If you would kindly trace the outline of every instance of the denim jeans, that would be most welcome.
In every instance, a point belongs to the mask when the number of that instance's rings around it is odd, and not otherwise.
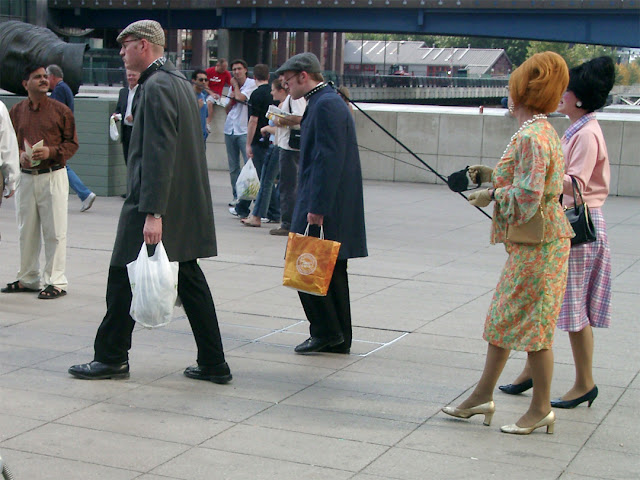
[[[267,217],[273,220],[279,220],[280,216],[279,197],[277,189],[274,189],[274,183],[279,171],[279,148],[272,145],[270,145],[262,165],[262,172],[260,178],[260,187],[253,211],[253,215],[259,218]]]
[[[298,163],[300,152],[291,150],[279,149],[280,153],[279,155],[280,171],[279,189],[281,216],[281,228],[289,230],[296,201],[297,189]]]
[[[77,194],[81,201],[83,201],[90,195],[91,191],[85,186],[81,180],[73,170],[68,166],[66,166],[67,172],[69,185]]]
[[[245,164],[247,160],[246,147],[246,134],[242,135],[231,135],[225,134],[225,144],[227,152],[231,185],[232,185],[233,198],[237,200],[236,182],[241,170],[240,163],[240,155],[241,153]]]

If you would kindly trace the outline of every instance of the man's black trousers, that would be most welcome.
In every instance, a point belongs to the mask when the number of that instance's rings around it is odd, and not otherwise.
[[[337,260],[327,296],[317,296],[298,292],[305,313],[310,323],[310,337],[327,338],[343,335],[345,346],[350,348],[352,341],[352,333],[351,316],[347,270],[347,260]]]
[[[206,279],[196,260],[179,263],[178,286],[178,293],[190,323],[198,349],[197,364],[204,366],[213,366],[224,362],[225,358],[214,304]],[[94,360],[109,364],[121,363],[128,360],[128,352],[131,347],[132,333],[135,323],[129,313],[132,299],[132,294],[126,267],[113,267],[109,269],[106,298],[107,312],[98,330],[94,344],[95,354]]]

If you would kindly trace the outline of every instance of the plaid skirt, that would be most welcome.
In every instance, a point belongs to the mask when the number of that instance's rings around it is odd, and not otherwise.
[[[597,233],[597,238],[595,242],[578,245],[571,248],[569,260],[569,268],[567,284],[563,303],[557,323],[557,327],[563,331],[574,332],[580,331],[588,325],[601,328],[609,328],[611,319],[610,309],[611,297],[611,260],[605,220],[599,207],[589,210]]]

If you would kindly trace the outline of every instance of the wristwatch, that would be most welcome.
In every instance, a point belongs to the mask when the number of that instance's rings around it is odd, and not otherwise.
[[[155,213],[153,214],[154,218],[158,219],[162,218],[162,215],[158,213]]]

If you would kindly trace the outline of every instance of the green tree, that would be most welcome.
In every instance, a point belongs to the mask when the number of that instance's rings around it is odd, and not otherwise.
[[[577,66],[593,58],[601,56],[611,56],[616,62],[617,54],[614,48],[596,45],[575,44],[571,44],[559,42],[551,42],[531,41],[527,50],[527,56],[531,56],[537,53],[548,51],[556,52],[564,58],[570,68]]]

